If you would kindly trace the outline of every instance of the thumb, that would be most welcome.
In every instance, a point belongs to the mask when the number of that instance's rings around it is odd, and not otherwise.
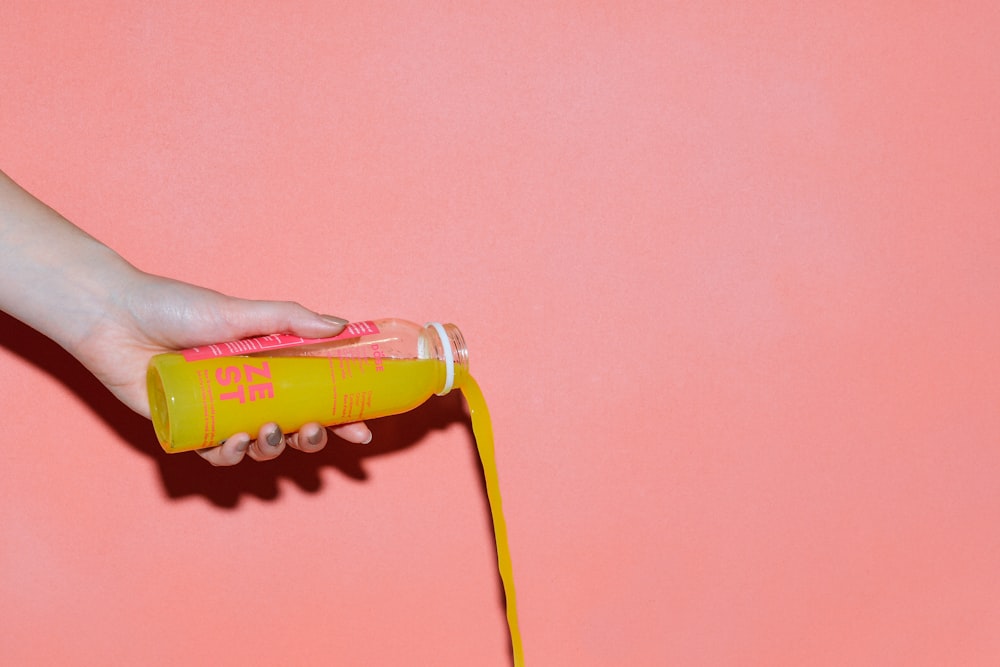
[[[229,320],[237,329],[236,333],[238,337],[242,338],[279,333],[286,333],[309,338],[331,337],[340,333],[350,321],[333,315],[320,314],[310,310],[295,302],[283,301],[261,301],[234,299]]]

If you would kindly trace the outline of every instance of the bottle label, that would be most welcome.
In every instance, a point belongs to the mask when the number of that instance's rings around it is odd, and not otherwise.
[[[308,345],[359,337],[365,335],[380,333],[377,325],[372,321],[363,321],[348,324],[342,332],[336,336],[325,338],[305,338],[288,334],[277,334],[234,341],[213,344],[186,349],[180,352],[186,361],[196,361],[221,357],[245,355],[264,351]]]

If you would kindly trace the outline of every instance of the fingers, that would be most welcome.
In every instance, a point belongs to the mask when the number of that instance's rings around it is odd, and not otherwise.
[[[230,303],[230,313],[228,319],[239,328],[239,337],[246,337],[276,333],[287,333],[310,338],[332,337],[340,333],[349,321],[340,317],[318,314],[294,302],[278,301],[258,301],[239,299],[232,299]]]
[[[269,423],[261,427],[257,439],[250,444],[247,454],[251,458],[257,461],[267,461],[275,458],[284,451],[286,444],[285,436],[278,425],[273,423]]]
[[[197,454],[214,466],[230,466],[238,464],[247,457],[260,462],[271,460],[279,456],[288,446],[306,453],[314,453],[323,449],[329,441],[329,430],[343,439],[356,444],[369,444],[372,439],[372,433],[365,423],[358,422],[327,429],[317,423],[305,424],[298,432],[285,436],[277,424],[271,423],[263,425],[253,441],[247,433],[235,434],[216,447],[197,450]]]
[[[369,444],[372,440],[373,435],[370,430],[364,422],[355,422],[357,423],[346,424],[331,428],[333,433],[350,442],[357,444]]]
[[[220,445],[215,447],[197,450],[197,454],[206,460],[214,466],[229,466],[238,464],[242,461],[248,450],[250,443],[250,436],[244,432],[230,437]]]
[[[297,433],[292,434],[287,437],[287,444],[291,447],[307,453],[314,453],[323,449],[326,445],[328,441],[328,433],[326,429],[319,424],[314,423],[304,425]]]

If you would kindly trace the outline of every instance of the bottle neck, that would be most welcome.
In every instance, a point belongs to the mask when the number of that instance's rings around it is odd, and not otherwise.
[[[429,323],[424,328],[424,339],[428,345],[427,357],[437,359],[443,362],[443,375],[436,395],[445,395],[455,388],[461,388],[469,375],[468,368],[468,351],[462,334],[454,324]]]

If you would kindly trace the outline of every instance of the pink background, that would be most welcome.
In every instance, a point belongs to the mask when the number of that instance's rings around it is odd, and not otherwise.
[[[459,323],[492,408],[528,665],[994,665],[1000,663],[1000,14],[997,2],[965,3],[729,3],[500,3],[489,9],[466,3],[41,3],[19,0],[0,11],[0,168],[142,268],[242,296],[287,299],[356,319],[390,316]],[[484,493],[457,395],[373,425],[376,443],[215,470],[193,455],[161,455],[149,424],[123,409],[56,347],[8,318],[0,319],[0,409],[4,417],[0,496],[0,664],[186,664],[509,665]]]

